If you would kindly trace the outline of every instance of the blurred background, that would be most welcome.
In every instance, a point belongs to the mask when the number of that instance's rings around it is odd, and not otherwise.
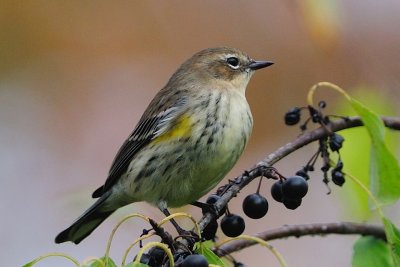
[[[71,244],[54,245],[54,236],[69,225],[94,201],[90,197],[93,190],[103,183],[115,153],[133,128],[151,99],[180,64],[194,53],[206,47],[229,46],[241,49],[254,58],[274,61],[276,65],[256,73],[248,87],[247,97],[253,112],[255,124],[251,141],[241,160],[226,178],[232,178],[299,134],[299,128],[284,126],[283,114],[292,107],[305,105],[308,88],[320,81],[331,81],[360,98],[379,99],[380,107],[388,115],[399,115],[400,85],[400,2],[395,0],[375,1],[369,0],[235,1],[153,1],[15,1],[1,0],[0,5],[0,133],[1,204],[0,237],[2,241],[0,253],[2,266],[20,266],[40,255],[50,252],[65,252],[81,261],[91,256],[103,256],[110,230],[126,213],[139,212],[158,220],[164,217],[157,209],[141,203],[131,205],[113,215],[79,246]],[[363,214],[356,216],[349,198],[351,191],[332,186],[333,192],[329,195],[319,172],[315,172],[310,183],[310,192],[299,209],[291,212],[271,199],[269,213],[261,220],[246,219],[246,233],[251,234],[287,224],[364,220]],[[283,255],[290,266],[351,266],[352,243],[358,237],[326,236],[283,240],[271,242]],[[119,262],[127,246],[148,226],[138,221],[126,223],[118,233],[111,249],[111,256]],[[278,266],[277,260],[258,246],[233,255],[248,266]],[[277,165],[282,174],[290,175],[302,167],[316,149],[316,145],[298,151]],[[337,112],[339,106],[346,107],[339,95],[326,90],[316,94],[328,102],[328,112]],[[230,211],[244,216],[240,206],[245,195],[255,192],[257,185],[254,181],[230,206]],[[63,258],[45,260],[36,266],[73,266]],[[260,192],[269,198],[270,181],[265,181]],[[201,218],[198,209],[185,208],[196,217]]]

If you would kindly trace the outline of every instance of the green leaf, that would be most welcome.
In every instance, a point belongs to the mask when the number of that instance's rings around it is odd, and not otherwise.
[[[109,257],[102,257],[101,260],[105,263],[107,263],[107,265],[105,266],[110,267],[117,267],[117,266],[113,260]]]
[[[340,154],[345,166],[345,171],[353,175],[369,188],[369,169],[370,155],[371,139],[365,127],[353,127],[339,132],[346,140]],[[343,206],[342,211],[345,213],[348,220],[354,220],[365,221],[372,215],[371,210],[371,203],[368,196],[363,189],[353,182],[346,182],[342,189],[337,191],[338,196],[337,200],[341,202]],[[372,88],[363,86],[361,87],[352,88],[351,92],[355,99],[359,100],[370,109],[379,114],[395,114],[398,104],[394,98],[380,93],[379,88]],[[385,145],[393,151],[400,151],[400,142],[399,133],[395,131],[386,130],[385,135]],[[345,114],[349,116],[358,115],[347,100],[338,99],[340,100],[334,106],[333,114]],[[347,204],[352,202],[352,206]]]
[[[400,266],[400,232],[398,228],[388,219],[383,217],[383,221],[385,229],[386,236],[389,244],[392,257],[395,264],[395,266]]]
[[[355,267],[394,267],[391,257],[389,248],[387,244],[383,241],[379,239],[369,236],[365,237],[360,237],[355,243],[353,247],[353,251],[352,266]]]
[[[346,172],[350,173],[359,179],[362,183],[368,187],[369,181],[369,174],[367,166],[369,166],[370,143],[370,139],[366,131],[361,127],[356,127],[339,132],[347,140],[340,152],[340,155],[344,163]],[[337,190],[338,195],[338,200],[341,201],[349,219],[354,220],[356,219],[361,220],[367,220],[371,215],[368,196],[357,184],[347,181],[341,190]],[[337,114],[349,114],[345,111],[344,112],[340,112]],[[348,205],[348,203],[352,203],[352,205]]]
[[[82,267],[105,267],[103,266],[112,267],[117,267],[117,266],[114,261],[110,258],[102,257],[103,258],[94,259],[82,265]],[[108,260],[108,264],[106,266],[106,260]]]
[[[370,170],[370,189],[382,204],[390,204],[396,201],[400,196],[400,167],[398,161],[385,144],[385,127],[379,116],[370,110],[358,101],[354,99],[351,99],[352,106],[361,118],[366,128],[371,139]]]
[[[209,264],[212,264],[217,265],[222,267],[226,267],[225,263],[222,260],[222,259],[217,256],[209,247],[202,245],[202,243],[198,243],[198,244],[195,248],[195,252],[199,254],[202,254],[207,260]]]
[[[90,260],[81,265],[83,267],[103,267],[105,266],[104,262],[100,259],[92,259],[94,260]]]
[[[34,260],[30,262],[25,264],[26,265],[21,266],[24,267],[29,267],[33,266],[36,262],[36,260]]]

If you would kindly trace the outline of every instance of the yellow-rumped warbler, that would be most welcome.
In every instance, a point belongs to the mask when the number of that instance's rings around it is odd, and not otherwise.
[[[237,161],[247,143],[252,130],[253,121],[251,112],[245,97],[246,86],[255,70],[272,65],[270,61],[255,61],[237,49],[222,47],[202,50],[183,63],[170,79],[164,88],[160,90],[151,102],[132,133],[119,150],[113,162],[105,184],[96,190],[92,196],[99,199],[80,217],[68,228],[59,234],[55,239],[56,243],[71,241],[77,244],[90,234],[98,225],[119,208],[134,202],[145,201],[154,205],[167,214],[167,207],[178,207],[194,202],[207,193],[221,180]]]

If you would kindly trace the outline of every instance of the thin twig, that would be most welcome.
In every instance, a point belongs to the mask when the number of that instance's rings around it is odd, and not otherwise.
[[[342,222],[338,222],[336,223],[321,223],[297,225],[286,225],[281,227],[256,234],[255,236],[266,241],[291,237],[297,237],[313,235],[342,234],[340,235],[355,235],[372,236],[386,241],[386,236],[382,226],[371,225],[362,223]],[[248,247],[256,244],[256,242],[247,240],[236,240],[221,246],[216,249],[216,254],[221,257],[225,255]]]

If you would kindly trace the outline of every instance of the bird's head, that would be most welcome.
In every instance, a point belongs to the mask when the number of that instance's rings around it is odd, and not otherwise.
[[[273,64],[271,61],[258,61],[251,59],[248,55],[237,49],[225,47],[223,47],[205,49],[195,54],[180,67],[173,76],[172,79],[178,80],[187,84],[198,84],[201,86],[217,86],[222,85],[225,89],[229,84],[228,88],[232,87],[244,91],[251,77],[255,70],[267,67]]]

